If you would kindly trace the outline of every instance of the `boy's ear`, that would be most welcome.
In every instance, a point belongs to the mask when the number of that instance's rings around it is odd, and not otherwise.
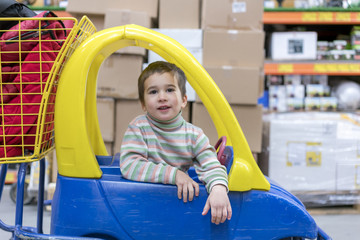
[[[181,107],[184,108],[186,107],[187,103],[187,96],[186,93],[182,99],[183,101]]]
[[[140,100],[141,107],[144,112],[146,112],[146,109],[145,104],[141,101]]]

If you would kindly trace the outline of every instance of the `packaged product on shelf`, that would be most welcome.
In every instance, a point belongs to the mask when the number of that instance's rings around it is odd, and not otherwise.
[[[313,78],[311,75],[301,75],[301,78],[302,84],[306,85],[311,84],[312,84]]]
[[[330,59],[333,60],[352,60],[354,59],[355,51],[353,50],[331,50],[330,53]]]
[[[354,54],[354,60],[360,60],[360,45],[355,45],[353,46]]]
[[[285,75],[284,78],[284,84],[287,85],[300,85],[302,81],[301,80],[301,75]]]
[[[316,60],[317,38],[317,32],[273,32],[271,38],[271,55],[272,59],[277,60]]]
[[[324,85],[318,84],[308,84],[306,87],[306,96],[309,97],[320,97],[324,96]]]
[[[304,103],[306,112],[307,111],[312,111],[319,110],[320,108],[320,97],[305,97],[305,101]]]
[[[353,50],[347,49],[349,50],[343,50],[344,54],[344,60],[352,60],[354,59],[355,51]]]
[[[326,86],[328,85],[328,75],[315,75],[313,76],[312,77],[312,82],[310,83],[315,84],[320,84]]]
[[[351,44],[352,46],[356,45],[360,45],[360,26],[353,26],[350,36],[351,36]]]
[[[346,49],[347,41],[345,40],[334,40],[333,43],[336,50],[342,50]]]
[[[319,60],[327,60],[331,57],[329,57],[330,55],[328,51],[319,51],[318,49],[317,54],[317,55],[316,59]]]
[[[286,103],[287,111],[294,111],[303,110],[304,108],[304,98],[286,98]]]
[[[269,110],[272,111],[279,112],[283,112],[287,111],[287,107],[286,98],[279,98],[269,97]]]
[[[283,77],[279,75],[267,75],[266,80],[267,78],[267,86],[276,85],[282,85],[283,83]]]
[[[285,85],[286,89],[286,97],[289,98],[304,98],[305,94],[305,86],[303,85]]]
[[[331,50],[330,53],[330,59],[333,60],[344,60],[345,56],[344,55],[343,50]]]
[[[273,86],[270,86],[269,89],[269,97],[274,98],[283,98],[283,100],[286,96],[286,89],[284,85],[277,85]]]
[[[318,41],[317,44],[317,50],[320,51],[328,51],[329,49],[329,42],[327,41]]]
[[[335,111],[337,108],[337,98],[335,97],[324,97],[320,98],[320,110],[323,111]]]

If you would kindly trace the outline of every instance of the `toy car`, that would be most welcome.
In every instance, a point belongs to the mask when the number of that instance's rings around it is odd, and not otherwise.
[[[205,70],[183,46],[166,36],[146,28],[135,25],[127,25],[100,31],[89,37],[76,49],[63,70],[58,88],[55,110],[55,136],[58,166],[59,172],[52,207],[51,236],[88,237],[107,239],[289,239],[332,239],[321,230],[299,200],[270,179],[263,175],[254,160],[246,140],[230,106],[214,82]],[[121,176],[119,164],[112,163],[113,157],[107,155],[97,119],[96,102],[96,85],[97,75],[100,65],[107,57],[118,49],[127,46],[139,46],[155,52],[168,61],[176,64],[183,69],[190,83],[204,103],[216,127],[219,136],[227,136],[228,144],[225,151],[229,172],[229,196],[233,211],[233,215],[231,220],[219,225],[211,224],[210,215],[201,215],[207,196],[204,186],[200,183],[200,195],[194,201],[185,203],[178,199],[176,186],[129,181]],[[195,171],[190,169],[189,174],[193,179],[197,179]]]

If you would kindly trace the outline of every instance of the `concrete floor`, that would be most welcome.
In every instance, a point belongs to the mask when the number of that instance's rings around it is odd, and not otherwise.
[[[325,214],[318,211],[312,215],[319,226],[328,234],[335,240],[360,240],[360,214],[353,213],[349,214]],[[5,186],[0,205],[0,219],[9,225],[14,223],[15,215],[15,204],[11,200],[9,196],[9,186]],[[23,225],[30,226],[36,226],[36,215],[37,209],[36,205],[29,205],[24,207],[24,214]],[[50,223],[51,213],[48,211],[44,211],[44,224],[43,228],[45,233],[49,234],[50,230]],[[0,230],[0,240],[7,240],[11,238],[11,234],[7,232]]]

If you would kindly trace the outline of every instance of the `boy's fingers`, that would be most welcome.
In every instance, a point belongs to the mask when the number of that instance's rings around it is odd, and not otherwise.
[[[194,196],[194,188],[192,184],[190,183],[189,182],[188,189],[189,197],[189,201],[192,201]]]
[[[208,212],[210,208],[209,202],[208,199],[205,205],[203,210],[202,215],[206,215]]]
[[[188,194],[188,192],[187,185],[184,185],[184,188],[182,190],[183,197],[183,201],[184,203],[187,202]]]
[[[193,182],[193,185],[195,189],[195,196],[199,196],[199,185],[195,182]]]
[[[222,214],[221,210],[217,209],[219,210],[216,210],[216,212],[213,218],[214,218],[214,222],[212,223],[219,224],[221,222],[221,218]]]
[[[182,185],[178,185],[177,189],[178,191],[177,190],[178,198],[179,199],[183,198],[182,197]]]
[[[228,211],[227,218],[229,221],[231,219],[232,215],[232,209],[230,203],[229,204],[227,210]]]
[[[227,208],[224,208],[223,211],[221,219],[221,223],[224,223],[226,221],[228,213]]]

